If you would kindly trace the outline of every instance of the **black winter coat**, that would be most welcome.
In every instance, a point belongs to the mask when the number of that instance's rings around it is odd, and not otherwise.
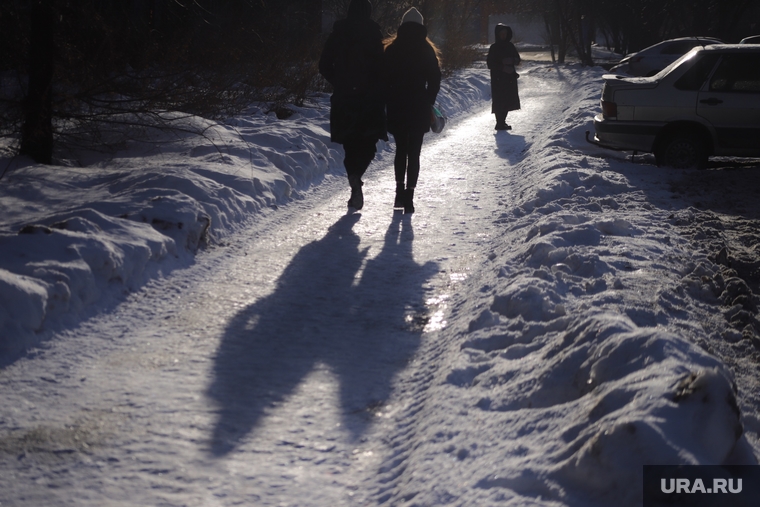
[[[521,108],[518,91],[517,74],[515,66],[520,63],[520,56],[514,45],[509,40],[511,36],[511,30],[503,25],[496,25],[496,43],[490,46],[487,58],[487,65],[490,70],[491,76],[492,108],[492,113],[504,113]],[[510,31],[507,40],[499,40],[499,32],[506,29]]]
[[[435,50],[426,40],[427,30],[425,26],[411,21],[400,26],[395,40],[385,50],[386,95],[387,105],[388,131],[395,135],[410,133],[425,133],[430,130],[431,116],[431,107],[434,103],[440,89],[441,73]]]
[[[319,71],[334,88],[331,98],[330,127],[332,141],[341,144],[353,141],[387,139],[386,120],[384,107],[383,64],[383,38],[380,26],[369,18],[369,12],[357,14],[349,9],[349,15],[346,19],[337,21],[325,44],[319,63]]]

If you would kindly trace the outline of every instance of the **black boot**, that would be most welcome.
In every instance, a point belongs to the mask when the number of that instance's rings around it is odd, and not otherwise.
[[[361,210],[364,202],[362,189],[363,183],[359,176],[349,176],[349,182],[351,189],[351,195],[348,201],[348,206],[355,208],[357,210]]]
[[[404,196],[404,213],[414,213],[415,209],[413,203],[414,192],[414,188],[406,188]]]
[[[394,204],[394,208],[404,208],[404,195],[405,197],[404,183],[396,182],[396,190]]]
[[[495,130],[503,131],[504,130],[511,130],[511,126],[506,123],[507,113],[495,113],[496,119],[496,125]]]

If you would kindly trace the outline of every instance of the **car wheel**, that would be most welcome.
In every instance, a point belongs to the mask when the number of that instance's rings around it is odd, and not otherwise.
[[[704,143],[699,136],[692,134],[677,134],[664,142],[656,154],[656,158],[659,164],[678,169],[692,169],[690,168],[702,169],[706,168],[707,162],[707,155]]]

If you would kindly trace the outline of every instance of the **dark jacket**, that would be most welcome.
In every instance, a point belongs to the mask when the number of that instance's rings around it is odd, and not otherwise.
[[[431,110],[440,89],[441,73],[435,50],[426,40],[427,30],[425,26],[412,22],[406,22],[399,27],[395,40],[385,50],[385,72],[386,72],[388,131],[395,135],[406,133],[424,133],[430,131]]]
[[[371,7],[367,0],[352,0],[346,19],[337,21],[325,44],[319,63],[319,71],[333,87],[330,118],[331,140],[340,144],[353,141],[387,139],[386,124],[383,95],[384,91],[382,66],[383,62],[383,37],[379,25],[370,19]]]
[[[514,66],[520,63],[520,55],[511,41],[512,33],[511,28],[502,24],[498,24],[495,29],[496,42],[490,46],[487,58],[487,65],[490,70],[491,76],[492,108],[492,113],[505,113],[509,111],[520,109],[520,101],[518,91],[517,79],[519,75]],[[507,40],[500,40],[499,35],[502,30],[507,30]]]

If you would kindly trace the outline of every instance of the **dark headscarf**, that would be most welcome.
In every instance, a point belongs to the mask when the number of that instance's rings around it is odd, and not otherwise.
[[[372,8],[371,3],[367,0],[352,0],[349,6],[347,14],[347,18],[354,19],[370,19],[371,17]]]
[[[502,30],[506,30],[507,34],[506,41],[510,41],[513,35],[512,28],[502,23],[498,23],[495,28],[495,42],[501,41],[499,35]]]

